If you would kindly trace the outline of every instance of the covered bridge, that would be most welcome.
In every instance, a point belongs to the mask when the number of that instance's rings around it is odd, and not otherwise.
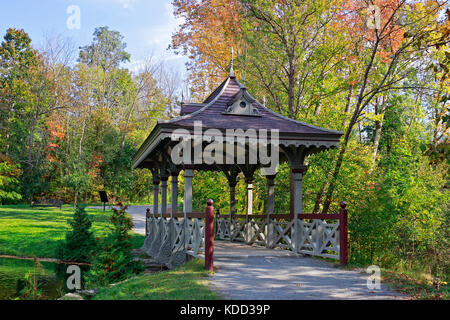
[[[186,252],[196,255],[204,244],[204,213],[192,213],[192,190],[195,171],[223,171],[228,180],[230,199],[230,209],[228,214],[216,215],[216,236],[222,239],[264,245],[269,248],[282,247],[296,252],[338,258],[340,253],[339,230],[339,215],[304,215],[302,208],[302,179],[307,170],[305,159],[308,155],[338,146],[342,132],[318,127],[291,119],[276,113],[257,101],[237,79],[232,72],[202,103],[182,103],[180,117],[158,122],[133,159],[133,168],[149,168],[153,177],[153,211],[148,216],[148,232],[144,248],[150,255],[169,265],[175,265],[184,260]],[[274,187],[278,163],[289,162],[293,179],[290,214],[274,214]],[[254,173],[260,168],[268,181],[267,211],[265,215],[254,215],[252,210]],[[237,215],[235,207],[235,188],[239,175],[244,177],[247,187],[247,199],[246,214]],[[183,171],[185,179],[183,209],[178,210],[178,175]],[[170,176],[172,201],[170,213],[167,204],[167,184]],[[157,206],[161,195],[161,211]]]

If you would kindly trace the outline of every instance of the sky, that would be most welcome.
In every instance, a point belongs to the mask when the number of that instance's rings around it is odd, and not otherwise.
[[[176,54],[166,49],[171,41],[171,35],[176,29],[180,22],[173,15],[171,0],[35,0],[0,0],[0,34],[2,40],[7,29],[11,27],[23,29],[30,35],[34,47],[41,48],[46,35],[58,35],[66,38],[70,38],[76,48],[90,44],[92,40],[92,35],[96,27],[107,26],[111,29],[118,31],[122,34],[127,45],[126,51],[131,54],[131,62],[125,66],[133,71],[137,71],[144,60],[149,56],[164,60],[171,69],[179,70],[181,77],[184,79],[186,58]]]

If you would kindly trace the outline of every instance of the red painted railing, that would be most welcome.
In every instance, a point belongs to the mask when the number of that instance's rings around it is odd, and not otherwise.
[[[348,224],[346,203],[341,201],[339,213],[335,214],[297,214],[298,219],[309,219],[332,220],[339,220],[339,248],[340,246],[339,255],[340,265],[346,265],[348,262]],[[243,214],[232,214],[231,217],[238,220],[245,220],[249,218],[254,219],[260,219],[262,220],[267,219],[267,215],[250,215],[250,216]],[[290,220],[294,219],[294,214],[270,214],[270,219],[283,220]],[[221,214],[218,211],[216,219],[223,217],[227,218],[231,216],[228,214]]]
[[[338,214],[297,214],[298,219],[309,219],[332,220],[339,220],[339,238],[340,244],[339,257],[341,265],[346,265],[348,262],[348,214],[345,202],[340,202],[340,209]],[[212,271],[213,269],[213,264],[215,224],[214,213],[213,200],[209,199],[207,202],[207,206],[204,212],[194,212],[186,214],[188,218],[205,218],[205,269]],[[231,216],[235,219],[246,219],[250,217],[253,219],[266,219],[268,215],[250,215],[252,216],[234,214]],[[294,218],[294,215],[290,214],[271,214],[269,218],[280,220],[290,220]],[[172,217],[179,218],[185,217],[183,213],[175,213]],[[147,218],[151,216],[150,209],[146,209],[146,216]],[[218,211],[216,219],[219,219],[221,215]],[[163,217],[171,217],[171,215],[169,214],[164,214]],[[148,235],[147,224],[146,222],[146,235]],[[229,217],[229,215],[222,214],[222,216]]]
[[[206,212],[205,231],[205,269],[213,272],[213,265],[214,243],[214,213],[213,200],[209,199],[207,202]]]

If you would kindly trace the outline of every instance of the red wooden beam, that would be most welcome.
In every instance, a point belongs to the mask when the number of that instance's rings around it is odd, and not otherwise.
[[[213,200],[209,199],[207,202],[206,212],[205,231],[205,269],[213,272],[213,264],[214,242],[214,213]]]
[[[340,264],[343,265],[347,265],[348,263],[348,229],[347,212],[348,214],[346,207],[347,206],[345,202],[341,202],[340,205],[340,210],[339,214],[340,218],[339,228],[340,234]]]
[[[338,219],[340,218],[340,214],[298,214],[298,218],[301,219],[319,219],[323,220],[334,219]]]
[[[189,218],[205,218],[205,212],[188,212],[190,213],[186,213],[186,217]],[[182,212],[177,212],[179,213],[174,213],[173,216],[175,218],[184,218],[184,213]],[[171,214],[163,214],[161,215],[165,218],[171,218]],[[158,217],[160,216],[159,214]]]

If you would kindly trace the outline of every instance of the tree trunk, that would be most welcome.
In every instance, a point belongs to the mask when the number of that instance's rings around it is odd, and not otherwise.
[[[322,203],[323,198],[323,194],[326,189],[328,186],[328,180],[327,180],[323,183],[322,187],[317,194],[315,202],[315,207],[314,205],[313,213],[319,213],[320,211],[320,207]]]
[[[333,174],[330,181],[326,196],[322,213],[327,214],[331,203],[332,197],[340,170],[346,150],[351,133],[355,124],[356,124],[359,113],[357,112],[358,108],[357,106],[350,122],[345,134],[343,143],[341,145],[339,154]]]
[[[381,121],[375,121],[375,128],[374,147],[372,163],[370,170],[370,174],[372,172],[375,166],[377,155],[379,144],[381,138],[383,122]]]
[[[83,120],[82,132],[81,135],[79,143],[79,151],[78,149],[79,156],[81,159],[82,153],[82,144],[84,139],[86,124],[86,116]]]
[[[289,64],[288,85],[288,102],[289,112],[292,118],[296,119],[295,114],[295,106],[294,108],[295,100],[295,72],[295,59],[294,54],[290,54],[292,55],[289,55]]]

